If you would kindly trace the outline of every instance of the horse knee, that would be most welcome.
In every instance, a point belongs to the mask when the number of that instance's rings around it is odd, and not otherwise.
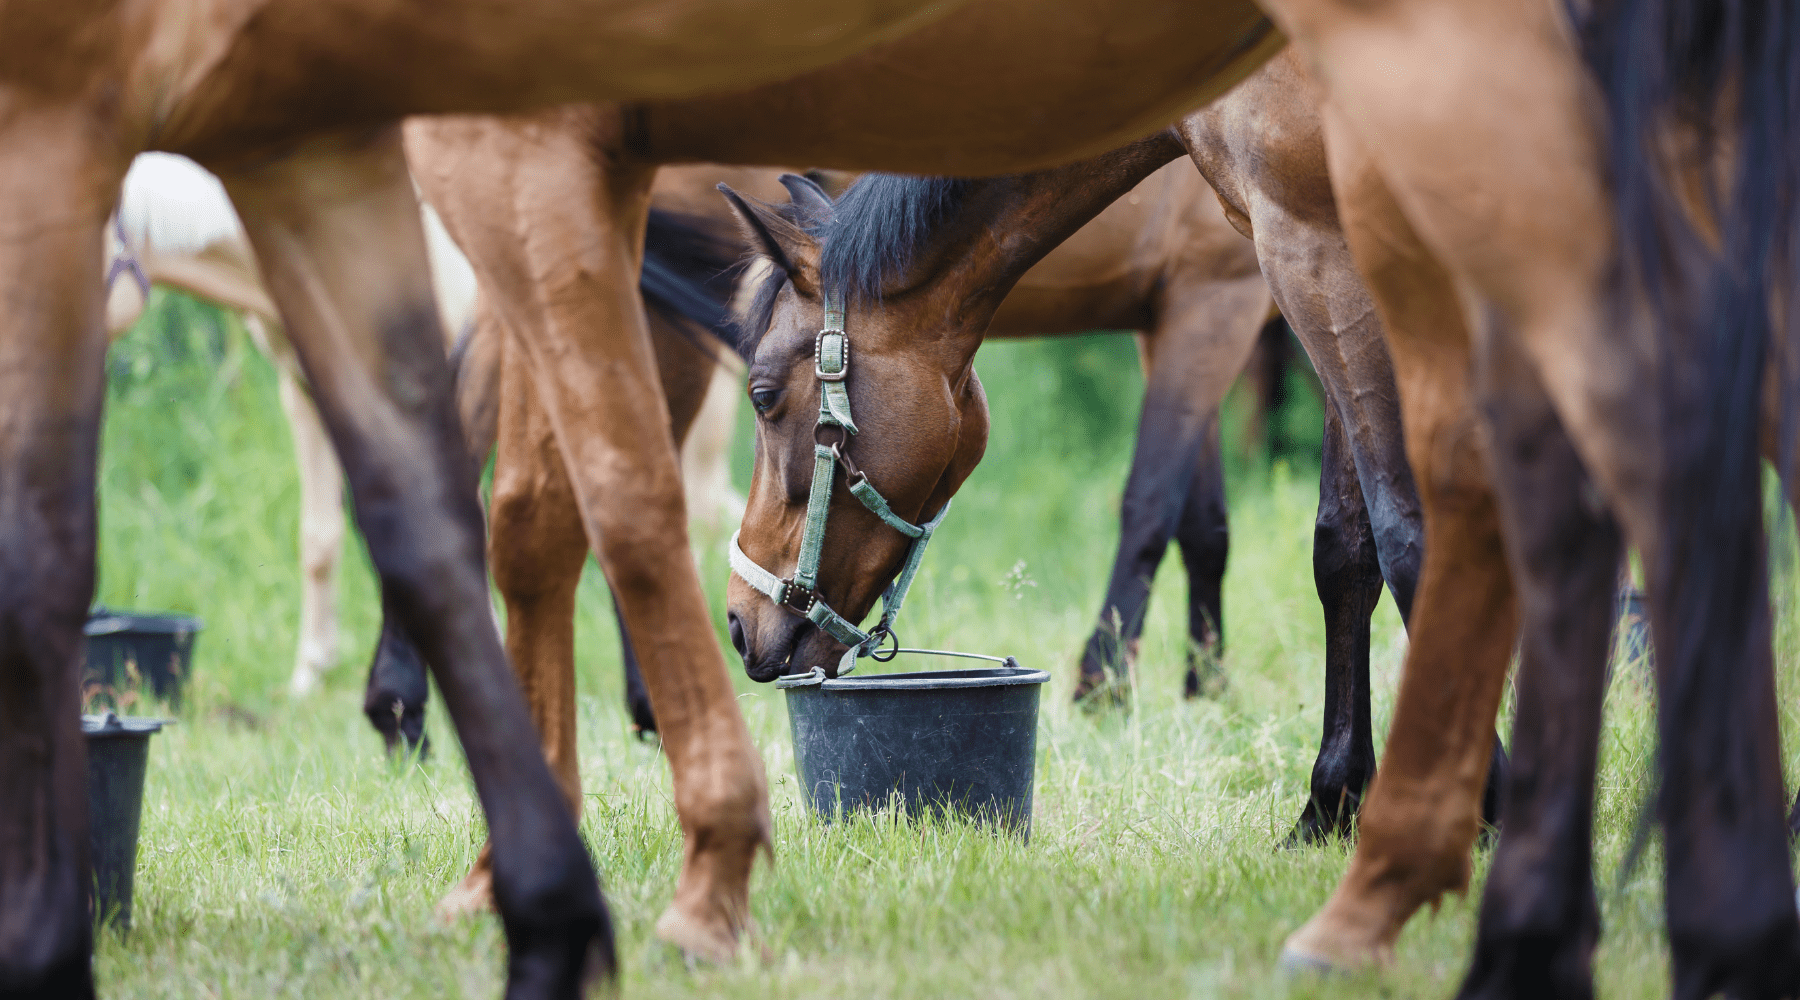
[[[587,552],[587,543],[573,498],[563,491],[546,489],[536,484],[509,484],[505,486],[497,479],[489,510],[490,569],[496,585],[509,600],[522,600],[561,588],[574,586]]]
[[[688,548],[685,511],[679,490],[671,490],[667,496],[651,496],[645,491],[606,505],[599,531],[598,555],[613,588],[619,595],[658,593],[666,586],[666,575],[659,567],[675,552],[685,558]]]
[[[310,581],[320,584],[328,583],[335,572],[340,561],[345,532],[345,527],[340,515],[332,523],[318,524],[309,522],[302,525],[300,543],[303,572]]]
[[[1321,595],[1348,594],[1372,589],[1378,591],[1383,579],[1369,526],[1357,518],[1328,511],[1322,507],[1315,524],[1313,552],[1313,568],[1316,587]]]

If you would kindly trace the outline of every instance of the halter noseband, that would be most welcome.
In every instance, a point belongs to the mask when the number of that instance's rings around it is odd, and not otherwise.
[[[844,310],[841,297],[826,291],[824,323],[815,340],[815,372],[821,386],[820,409],[815,429],[815,463],[799,557],[792,577],[784,579],[758,565],[741,550],[738,532],[732,536],[728,561],[733,572],[780,607],[803,618],[849,647],[837,666],[837,676],[851,672],[858,657],[874,655],[882,642],[893,636],[892,627],[920,565],[929,540],[949,509],[948,501],[935,517],[918,526],[899,517],[844,450],[856,432],[846,386],[850,364],[850,346],[844,328]],[[865,632],[830,608],[817,592],[817,579],[836,468],[844,467],[848,491],[886,524],[911,539],[903,569],[882,595],[883,614],[874,629]]]

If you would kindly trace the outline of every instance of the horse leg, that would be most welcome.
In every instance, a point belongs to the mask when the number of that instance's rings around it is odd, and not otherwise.
[[[472,311],[472,320],[468,332],[452,349],[451,359],[459,417],[472,459],[477,467],[485,467],[496,446],[499,432],[500,391],[506,334],[486,297],[478,296]]]
[[[1347,788],[1355,791],[1348,804],[1358,803],[1376,767],[1371,743],[1352,733],[1359,720],[1368,720],[1368,621],[1375,604],[1340,604],[1353,593],[1361,541],[1345,544],[1348,537],[1370,531],[1379,572],[1409,629],[1424,556],[1424,515],[1402,428],[1400,398],[1383,324],[1337,223],[1322,225],[1317,207],[1304,200],[1305,185],[1277,185],[1269,197],[1256,199],[1252,212],[1259,257],[1273,294],[1320,379],[1326,399],[1327,421],[1339,419],[1344,451],[1322,465],[1320,522],[1315,538],[1315,580],[1327,611],[1327,688],[1323,737],[1307,807],[1294,833],[1304,840],[1314,835],[1318,803],[1336,804]],[[1499,825],[1499,791],[1505,786],[1505,748],[1494,739],[1481,804],[1481,820],[1490,827]],[[1346,833],[1355,813],[1337,815]],[[1284,129],[1308,123],[1283,122]],[[1328,426],[1326,450],[1333,449]]]
[[[1328,904],[1288,940],[1283,961],[1305,965],[1354,965],[1387,958],[1405,922],[1418,907],[1467,886],[1470,851],[1480,826],[1480,801],[1493,756],[1493,727],[1516,634],[1515,601],[1467,378],[1471,350],[1461,308],[1450,280],[1425,251],[1370,166],[1353,155],[1362,151],[1327,143],[1345,235],[1384,319],[1405,423],[1405,443],[1424,509],[1425,559],[1413,600],[1408,653],[1386,748],[1358,819],[1359,842],[1351,866]]]
[[[1216,409],[1205,421],[1199,453],[1193,464],[1194,472],[1174,535],[1188,580],[1188,631],[1187,668],[1184,678],[1184,697],[1218,697],[1229,683],[1220,663],[1223,651],[1222,612],[1222,585],[1229,549],[1229,534],[1219,422]]]
[[[581,808],[574,678],[574,619],[576,595],[587,551],[577,503],[548,419],[538,401],[523,350],[509,334],[502,350],[498,391],[497,442],[489,514],[488,556],[494,585],[499,591],[506,610],[505,646],[547,760],[571,812],[579,820]],[[451,917],[485,908],[490,903],[491,845],[486,845],[464,880],[439,903],[439,914]]]
[[[403,754],[429,755],[429,740],[424,731],[425,713],[429,692],[426,664],[400,620],[391,599],[384,590],[381,601],[382,621],[365,688],[364,714],[383,739],[386,752],[391,756]]]
[[[621,611],[615,597],[614,602],[615,616],[618,624],[623,664],[624,697],[628,713],[632,719],[633,731],[641,738],[656,732],[656,721],[640,666]]]
[[[336,665],[339,634],[336,588],[345,535],[342,474],[324,428],[299,374],[298,363],[278,326],[273,329],[255,314],[247,314],[244,321],[258,334],[252,339],[263,348],[277,372],[279,397],[294,442],[300,490],[299,544],[302,575],[302,598],[296,661],[289,688],[294,697],[304,697],[316,688],[323,674]]]
[[[422,757],[429,754],[429,740],[423,729],[429,690],[426,667],[416,648],[396,621],[384,597],[381,628],[366,683],[364,713],[383,738],[389,754],[416,753]],[[478,468],[486,465],[495,445],[499,409],[500,373],[504,333],[485,298],[477,297],[469,332],[453,347],[450,358],[459,420],[472,461]]]
[[[1506,822],[1482,898],[1474,962],[1459,995],[1465,998],[1539,997],[1587,1000],[1593,996],[1591,957],[1601,926],[1593,883],[1591,848],[1595,779],[1619,561],[1625,548],[1613,517],[1591,501],[1594,488],[1535,373],[1508,338],[1481,337],[1477,378],[1514,578],[1519,588],[1524,637],[1516,685],[1516,718],[1505,806]]]
[[[739,710],[689,549],[677,458],[637,284],[651,172],[610,153],[614,123],[585,107],[514,119],[415,119],[408,127],[408,144],[421,184],[470,258],[506,322],[530,348],[534,384],[550,420],[580,507],[586,533],[616,594],[639,656],[670,769],[687,849],[674,901],[657,924],[657,934],[700,956],[723,959],[736,952],[738,934],[749,922],[749,877],[755,853],[770,844],[769,818],[762,765]]]
[[[1326,402],[1319,501],[1314,538],[1313,562],[1315,584],[1324,610],[1326,629],[1326,682],[1320,750],[1312,770],[1308,802],[1287,842],[1311,843],[1334,835],[1344,837],[1352,834],[1357,809],[1376,768],[1370,716],[1369,660],[1370,620],[1380,596],[1383,581],[1372,530],[1341,420],[1333,401]]]
[[[0,294],[0,451],[0,995],[52,999],[93,997],[86,747],[79,720],[82,628],[93,593],[96,525],[95,492],[107,338],[100,278],[103,227],[123,173],[83,140],[96,130],[82,113],[42,109],[0,86]]]
[[[1141,631],[1154,577],[1186,504],[1204,442],[1204,426],[1187,419],[1186,388],[1158,378],[1153,367],[1140,417],[1132,465],[1121,504],[1120,537],[1099,621],[1084,648],[1073,698],[1078,702],[1102,695],[1111,700],[1120,698],[1130,679],[1130,664],[1136,659],[1132,647]],[[1190,576],[1190,589],[1201,586]]]
[[[1166,291],[1156,326],[1145,340],[1146,391],[1131,468],[1121,506],[1121,536],[1100,619],[1084,650],[1074,697],[1079,701],[1100,690],[1117,691],[1116,685],[1128,683],[1155,572],[1183,517],[1208,433],[1226,392],[1243,367],[1268,309],[1267,289],[1259,274],[1230,280],[1210,281]],[[1218,617],[1202,631],[1190,634],[1191,641],[1209,649],[1218,643]],[[1222,509],[1211,538],[1205,542],[1223,563]]]
[[[493,891],[509,943],[509,997],[568,996],[579,991],[587,976],[615,969],[610,924],[588,856],[561,792],[530,734],[532,723],[505,660],[488,604],[481,514],[475,491],[475,475],[460,431],[432,293],[417,205],[395,128],[306,144],[282,160],[222,173],[282,314],[352,488],[356,513],[390,608],[435,674],[468,759],[493,842]]]

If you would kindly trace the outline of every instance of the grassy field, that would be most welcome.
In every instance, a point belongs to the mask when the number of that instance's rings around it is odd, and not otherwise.
[[[990,455],[958,499],[907,606],[906,641],[1012,655],[1053,672],[1041,715],[1034,836],[1028,847],[962,825],[911,825],[887,815],[828,828],[809,816],[798,798],[782,694],[739,678],[740,701],[769,773],[778,862],[757,871],[754,901],[760,943],[732,967],[694,969],[650,934],[671,893],[681,846],[658,749],[627,734],[608,597],[590,564],[578,619],[581,760],[588,800],[583,821],[618,927],[629,996],[830,997],[1448,996],[1464,972],[1474,903],[1457,898],[1413,921],[1388,972],[1326,983],[1282,978],[1273,967],[1282,939],[1325,899],[1348,861],[1347,847],[1288,852],[1276,846],[1300,811],[1319,732],[1323,631],[1309,564],[1317,469],[1304,458],[1270,463],[1233,453],[1231,560],[1224,601],[1229,689],[1218,701],[1181,701],[1183,575],[1173,557],[1158,581],[1132,706],[1094,716],[1068,706],[1073,665],[1105,584],[1141,385],[1129,340],[1100,338],[987,347],[978,361],[995,410]],[[322,694],[300,703],[286,697],[297,605],[294,472],[270,369],[226,319],[184,299],[160,296],[152,315],[115,351],[103,459],[100,600],[114,606],[181,610],[205,617],[188,706],[152,747],[132,932],[103,934],[96,959],[103,995],[117,997],[496,997],[504,943],[493,918],[440,925],[432,904],[469,866],[484,835],[465,769],[441,712],[431,718],[439,752],[421,765],[389,765],[360,712],[361,680],[375,633],[374,589],[359,542],[352,541],[342,592],[347,650]],[[1646,689],[1627,668],[1610,695],[1599,807],[1598,857],[1607,932],[1598,964],[1607,997],[1666,995],[1657,852],[1622,885],[1618,863],[1650,781],[1652,704]],[[1385,730],[1406,639],[1384,599],[1373,639],[1377,734]],[[706,580],[721,622],[725,562],[716,539],[705,542]],[[1291,417],[1296,438],[1317,442],[1317,401],[1302,401]]]

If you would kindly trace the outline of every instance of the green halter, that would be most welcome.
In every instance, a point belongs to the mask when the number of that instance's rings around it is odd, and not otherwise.
[[[845,451],[850,437],[858,432],[851,415],[846,383],[850,364],[850,346],[844,328],[844,310],[840,296],[826,292],[824,323],[815,340],[815,373],[821,385],[820,409],[815,429],[815,462],[800,552],[792,578],[782,579],[754,562],[743,552],[736,532],[731,539],[729,558],[731,571],[781,607],[804,618],[849,647],[837,666],[836,676],[851,672],[858,657],[874,655],[882,642],[893,637],[892,626],[918,570],[930,537],[950,509],[948,501],[934,518],[917,526],[899,517]],[[866,633],[825,604],[817,591],[817,578],[837,466],[844,467],[848,491],[884,522],[912,540],[902,570],[882,595],[883,612],[877,626]],[[837,429],[837,440],[828,445],[821,440],[831,428]]]

